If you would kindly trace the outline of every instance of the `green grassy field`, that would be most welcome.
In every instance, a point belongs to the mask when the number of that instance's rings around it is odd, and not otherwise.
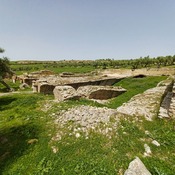
[[[94,67],[89,65],[88,67],[88,65],[84,66],[73,66],[67,65],[69,66],[64,65],[66,66],[62,66],[55,64],[44,64],[40,63],[34,64],[13,64],[12,62],[10,66],[13,71],[18,75],[28,72],[27,73],[38,71],[41,70],[48,70],[52,71],[57,74],[60,73],[64,72],[79,73],[87,73],[95,70],[95,68]]]
[[[63,109],[66,110],[71,107],[79,105],[105,106],[88,100],[82,99],[79,101],[70,100],[66,102],[58,103],[53,102],[53,96],[46,96],[39,94],[31,94],[24,92],[19,94],[0,96],[0,174],[5,175],[43,175],[47,174],[52,175],[78,175],[104,175],[123,174],[130,162],[137,156],[142,160],[150,172],[154,175],[173,175],[175,171],[175,154],[174,150],[175,144],[175,130],[174,132],[175,121],[171,119],[167,120],[155,119],[151,122],[145,120],[141,117],[137,120],[127,117],[121,120],[116,129],[112,131],[110,138],[97,132],[90,132],[88,139],[83,135],[77,139],[74,135],[70,136],[67,127],[61,129],[64,133],[64,137],[59,141],[51,142],[52,137],[58,132],[58,127],[55,126],[53,117],[51,114]],[[116,84],[125,87],[128,91],[125,97],[118,97],[120,103],[127,102],[132,96],[156,85],[156,83],[167,77],[146,77],[148,78],[136,79],[131,78],[123,80]],[[143,156],[145,142],[151,147],[152,154],[149,158]],[[119,104],[116,97],[115,102],[107,104],[110,108],[116,108]],[[150,142],[155,139],[162,145],[158,148]],[[54,154],[51,148],[54,144],[59,150]],[[47,111],[43,110],[48,104],[50,107]],[[108,127],[116,121],[111,120]],[[145,131],[149,131],[149,134],[145,134]],[[132,93],[133,89],[136,92]]]
[[[138,78],[126,78],[115,84],[114,86],[120,86],[126,89],[127,91],[116,98],[112,99],[108,104],[107,106],[111,108],[115,108],[120,106],[121,105],[125,102],[131,99],[131,97],[140,93],[142,93],[146,90],[150,88],[155,87],[158,83],[159,82],[166,79],[168,77],[164,76],[159,76],[155,77],[151,76],[150,77]]]

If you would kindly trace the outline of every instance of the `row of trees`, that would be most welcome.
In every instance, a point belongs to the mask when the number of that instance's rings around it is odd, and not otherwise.
[[[170,66],[175,65],[175,55],[173,56],[167,56],[163,57],[163,56],[155,58],[150,58],[149,56],[145,57],[141,57],[137,59],[123,60],[119,60],[107,59],[97,60],[93,62],[94,66],[98,68],[98,67],[109,68],[129,68],[133,70],[140,68],[145,68],[156,67],[158,68],[166,66]]]
[[[17,62],[12,64],[16,64],[16,66],[13,65],[13,70],[16,71],[23,71],[38,70],[42,68],[47,69],[57,68],[62,67],[83,67],[87,66],[92,67],[95,69],[99,69],[114,68],[129,68],[133,70],[140,68],[146,68],[148,69],[152,67],[156,67],[159,68],[163,66],[170,66],[175,65],[175,55],[173,56],[167,56],[163,57],[163,56],[155,58],[150,58],[149,56],[145,57],[141,57],[137,59],[123,60],[106,59],[102,59],[91,61],[93,60],[83,61],[72,60],[66,61],[67,60],[61,61],[56,61],[40,62],[36,62],[39,64],[34,64],[34,62],[29,63],[31,62],[28,61],[21,64],[20,62],[21,67]]]

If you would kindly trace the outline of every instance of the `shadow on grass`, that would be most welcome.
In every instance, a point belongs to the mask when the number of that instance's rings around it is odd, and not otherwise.
[[[1,97],[0,100],[0,111],[2,111],[10,108],[8,105],[12,103],[13,101],[17,100],[17,99],[13,97],[3,96],[5,97]]]
[[[7,128],[3,130],[0,130],[0,174],[2,174],[4,169],[14,162],[16,160],[21,156],[22,156],[27,149],[32,146],[28,143],[28,140],[32,139],[37,138],[39,130],[36,126],[29,124],[25,125],[24,125],[16,127]]]

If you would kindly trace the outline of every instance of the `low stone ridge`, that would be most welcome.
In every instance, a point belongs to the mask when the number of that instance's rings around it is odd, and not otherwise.
[[[56,86],[53,91],[55,99],[59,101],[64,101],[70,99],[79,99],[81,96],[78,95],[77,92],[73,87],[69,86]]]
[[[151,174],[147,169],[140,159],[137,157],[131,162],[130,163],[128,168],[125,172],[124,175],[151,175]]]
[[[135,116],[143,116],[148,120],[152,120],[157,114],[159,110],[160,104],[162,100],[162,99],[167,92],[167,90],[172,82],[173,81],[169,81],[165,83],[165,85],[162,84],[161,86],[146,90],[144,93],[140,94],[137,95],[131,98],[128,102],[117,108],[117,110],[118,112],[126,115]]]
[[[126,92],[126,89],[125,89],[121,87],[105,86],[95,86],[89,85],[91,86],[84,86],[80,87],[77,89],[77,93],[80,94],[80,95],[90,99],[95,99],[104,100],[116,97],[125,92]]]

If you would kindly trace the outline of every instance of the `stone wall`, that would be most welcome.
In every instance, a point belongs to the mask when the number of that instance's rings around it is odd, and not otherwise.
[[[146,90],[144,93],[140,94],[137,95],[131,98],[128,102],[117,108],[118,113],[131,116],[143,116],[148,120],[152,120],[153,118],[154,117],[158,115],[159,109],[163,98],[164,98],[168,91],[172,83],[172,80],[167,80],[169,81],[164,81],[167,83],[163,83],[159,86],[151,89]]]
[[[48,94],[53,94],[53,91],[55,87],[54,85],[50,85],[47,83],[41,83],[40,85],[39,83],[38,90],[39,93]]]
[[[106,86],[82,86],[77,89],[78,94],[82,94],[80,95],[90,99],[94,99],[105,100],[116,97],[121,94],[127,91],[126,90],[126,89],[120,87]]]

